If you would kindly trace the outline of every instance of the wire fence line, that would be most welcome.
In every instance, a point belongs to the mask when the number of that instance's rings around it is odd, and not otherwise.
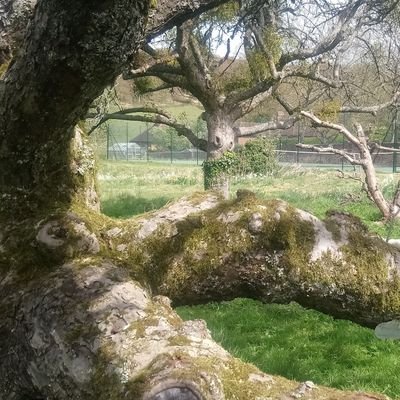
[[[206,158],[206,153],[187,144],[182,146],[182,141],[176,141],[173,134],[168,141],[161,144],[149,131],[145,131],[135,137],[131,137],[127,134],[123,141],[109,132],[107,133],[106,156],[107,160],[116,160],[171,163],[187,163],[201,165]],[[276,152],[279,162],[283,164],[299,164],[306,167],[345,169],[354,168],[349,162],[339,155],[331,152],[315,152],[301,149],[296,146],[296,138],[290,137],[279,137],[276,141]],[[379,151],[373,155],[374,163],[377,168],[388,171],[397,172],[400,168],[400,158],[397,152],[385,151]],[[342,140],[341,143],[335,143],[330,146],[347,152],[354,157],[360,156],[357,149],[352,143]],[[397,142],[382,142],[382,146],[389,147],[398,148]]]

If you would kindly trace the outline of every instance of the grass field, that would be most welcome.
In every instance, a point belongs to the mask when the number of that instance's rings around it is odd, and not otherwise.
[[[343,389],[361,390],[384,393],[394,398],[400,398],[400,381],[399,377],[400,361],[400,342],[382,341],[376,338],[371,330],[343,320],[335,320],[321,313],[311,310],[306,310],[294,302],[288,305],[264,304],[250,299],[237,299],[230,302],[214,303],[193,307],[181,307],[177,309],[179,315],[185,319],[205,319],[214,339],[233,354],[245,361],[253,363],[262,370],[272,374],[276,374],[300,381],[311,380],[315,383]]]
[[[336,320],[315,311],[305,310],[296,304],[284,305],[265,305],[252,300],[238,299],[231,302],[215,303],[200,306],[179,308],[178,312],[183,318],[192,319],[200,318],[206,320],[214,338],[235,355],[256,365],[267,373],[278,374],[301,381],[310,380],[320,384],[349,389],[376,391],[400,400],[400,342],[382,341],[375,338],[372,330],[360,327],[347,321]],[[388,234],[388,228],[383,225],[378,212],[360,189],[360,183],[352,179],[339,178],[336,172],[284,167],[277,176],[237,178],[231,181],[231,196],[240,188],[251,189],[262,198],[280,198],[321,218],[330,209],[348,211],[360,217],[371,229],[384,237]],[[100,168],[99,183],[101,193],[103,212],[111,216],[125,218],[160,207],[172,200],[202,189],[202,167],[182,164],[176,165],[151,163],[113,162],[103,161]],[[386,193],[392,192],[398,177],[389,174],[380,174],[379,178]],[[400,237],[400,227],[396,226],[390,232],[391,237]]]
[[[379,212],[362,191],[360,183],[352,179],[344,179],[339,177],[337,171],[310,169],[295,167],[283,167],[276,177],[251,177],[231,179],[231,196],[240,188],[252,190],[264,199],[279,198],[287,201],[294,206],[305,210],[323,219],[326,212],[332,209],[350,212],[362,219],[369,227],[373,231],[386,238],[389,229],[381,223]],[[203,182],[201,166],[182,164],[161,164],[157,163],[102,161],[100,170],[99,179],[103,210],[105,214],[115,217],[125,218],[161,207],[172,200],[202,189]],[[383,173],[378,176],[387,195],[393,191],[398,177],[388,173]],[[391,238],[400,237],[400,226],[395,226],[390,233]]]

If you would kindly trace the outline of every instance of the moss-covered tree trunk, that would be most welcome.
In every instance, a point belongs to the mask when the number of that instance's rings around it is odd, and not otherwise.
[[[33,235],[29,239],[29,246],[18,252],[8,246],[9,236],[1,240],[3,257],[9,260],[1,275],[0,326],[1,338],[0,393],[3,399],[162,399],[212,399],[289,399],[298,396],[310,399],[376,399],[384,397],[348,393],[307,384],[301,384],[262,373],[252,366],[234,359],[212,340],[204,324],[198,321],[183,322],[170,307],[170,298],[178,305],[246,296],[269,302],[288,302],[292,300],[367,325],[373,325],[400,314],[398,263],[399,252],[377,238],[371,238],[358,220],[343,214],[333,214],[323,222],[280,201],[262,202],[249,193],[239,193],[239,199],[228,202],[209,194],[183,199],[150,215],[126,221],[112,220],[89,210],[73,208],[69,212],[50,215],[35,226],[26,221]]]
[[[398,312],[397,289],[397,253],[377,241],[370,239],[358,228],[340,230],[334,222],[329,225],[336,242],[319,222],[280,203],[259,203],[250,195],[232,203],[222,203],[213,195],[183,200],[146,218],[123,221],[111,220],[99,214],[93,184],[94,167],[82,133],[73,127],[103,87],[112,81],[143,37],[148,6],[147,1],[116,0],[86,1],[40,0],[22,46],[0,85],[0,400],[173,399],[286,399],[303,397],[310,399],[366,399],[375,398],[297,383],[262,373],[253,367],[234,359],[212,340],[202,321],[182,322],[170,307],[164,293],[180,303],[247,295],[269,301],[299,300],[308,305],[323,298],[327,308],[337,311],[344,306],[352,316],[358,309],[363,323],[377,322]],[[171,2],[178,15],[208,2]],[[373,274],[368,279],[361,276],[374,265]],[[356,263],[359,250],[366,254]],[[350,271],[345,280],[343,270]]]

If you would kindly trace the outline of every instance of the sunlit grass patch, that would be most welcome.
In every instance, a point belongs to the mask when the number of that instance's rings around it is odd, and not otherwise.
[[[305,210],[322,219],[329,210],[335,210],[349,212],[357,216],[373,231],[384,237],[396,238],[400,236],[400,222],[388,227],[383,224],[378,210],[361,189],[361,183],[353,179],[343,179],[337,171],[312,169],[285,166],[276,176],[243,176],[231,179],[231,196],[234,197],[237,190],[243,188],[254,191],[260,198],[269,199],[279,198],[288,202],[295,207]],[[185,164],[177,164],[113,161],[102,161],[99,176],[99,184],[104,213],[111,216],[124,218],[138,213],[162,206],[167,202],[203,189],[203,178],[201,166]],[[378,174],[385,194],[389,196],[393,193],[397,183],[398,175],[388,174]],[[143,203],[153,204],[133,208],[132,203],[141,203],[136,199],[143,199]]]
[[[101,205],[101,211],[105,214],[112,217],[119,218],[128,218],[134,215],[142,214],[143,213],[161,208],[170,201],[170,199],[162,196],[149,199],[141,197],[131,196],[127,194],[122,194],[116,197],[110,198],[103,201]]]
[[[295,303],[287,305],[265,304],[250,299],[237,299],[231,302],[213,303],[191,307],[178,307],[177,312],[185,319],[204,319],[212,333],[213,338],[237,357],[254,364],[267,373],[276,374],[300,381],[311,380],[315,383],[345,389],[370,391],[384,393],[394,398],[400,398],[400,381],[399,377],[400,361],[400,342],[378,340],[371,330],[357,325],[348,321],[338,320],[313,310],[307,310]]]

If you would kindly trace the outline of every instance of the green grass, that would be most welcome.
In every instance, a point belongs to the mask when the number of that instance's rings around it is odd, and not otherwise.
[[[202,189],[202,172],[200,167],[194,167],[190,165],[182,164],[178,166],[174,165],[152,163],[105,161],[100,164],[100,171],[98,176],[101,198],[102,208],[102,212],[113,217],[126,218],[161,207],[170,201],[191,193]]]
[[[162,196],[152,198],[138,197],[134,195],[122,194],[115,197],[106,199],[101,203],[102,211],[103,213],[111,217],[118,218],[128,218],[134,215],[140,214],[160,208],[167,204],[170,200],[169,198]]]
[[[269,199],[280,198],[299,208],[309,212],[320,218],[324,218],[327,211],[332,209],[349,212],[357,216],[373,231],[386,238],[388,229],[382,222],[379,212],[376,208],[361,190],[360,183],[352,179],[344,179],[339,177],[337,172],[330,170],[322,170],[284,167],[276,177],[249,177],[232,179],[231,186],[231,197],[240,187],[255,191],[261,198]],[[104,213],[111,216],[125,218],[161,207],[168,202],[196,191],[202,190],[203,180],[201,166],[192,165],[181,163],[177,164],[113,161],[102,161],[100,166],[99,183]],[[388,194],[393,191],[398,175],[380,173],[379,178],[384,188],[384,192]],[[390,233],[390,237],[400,237],[400,224],[397,222]]]
[[[214,339],[233,354],[245,361],[251,362],[267,373],[276,374],[300,381],[311,380],[315,383],[343,389],[362,390],[384,393],[394,398],[400,398],[400,381],[399,377],[400,359],[400,342],[382,341],[376,338],[371,330],[343,320],[337,320],[316,311],[306,310],[294,302],[288,305],[264,304],[257,301],[245,299],[237,299],[230,302],[214,303],[192,307],[178,307],[177,312],[184,319],[205,319]]]

